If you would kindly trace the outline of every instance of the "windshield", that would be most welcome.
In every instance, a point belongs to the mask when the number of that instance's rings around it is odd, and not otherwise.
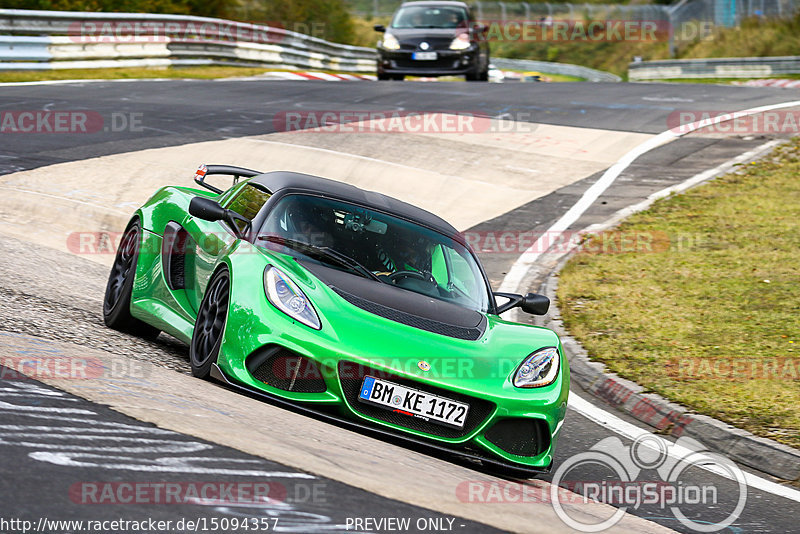
[[[451,238],[415,223],[377,211],[336,200],[301,194],[289,194],[281,199],[271,210],[258,234],[258,241],[260,245],[358,275],[482,312],[488,311],[489,303],[488,291],[476,259],[466,247]]]
[[[400,8],[394,17],[390,26],[391,28],[402,29],[425,28],[438,28],[442,29],[459,28],[466,28],[468,19],[466,11],[462,8],[458,7],[451,7],[443,6],[439,7],[431,6],[410,6]]]

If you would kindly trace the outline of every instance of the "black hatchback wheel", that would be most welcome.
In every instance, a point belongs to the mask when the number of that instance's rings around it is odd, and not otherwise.
[[[200,378],[205,378],[209,376],[212,364],[217,361],[222,341],[227,317],[230,288],[230,277],[227,269],[222,269],[216,273],[210,282],[198,312],[190,347],[190,362],[193,375]]]
[[[139,222],[136,218],[129,225],[122,237],[108,280],[103,303],[103,315],[105,324],[114,329],[131,333],[139,336],[153,339],[159,335],[159,330],[133,317],[130,312],[131,297],[139,251],[139,245],[141,238],[141,227]]]

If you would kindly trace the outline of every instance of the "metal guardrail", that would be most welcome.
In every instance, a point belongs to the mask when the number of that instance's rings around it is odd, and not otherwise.
[[[49,38],[35,37],[13,37],[0,35],[0,59],[15,61],[49,61],[52,57],[49,51],[48,46],[50,42]]]
[[[321,39],[277,28],[212,18],[188,16],[122,13],[91,13],[0,9],[0,32],[12,35],[0,35],[0,70],[30,70],[215,64],[219,65],[268,66],[279,68],[305,68],[357,72],[374,72],[376,57],[375,49],[330,43]],[[580,77],[592,81],[621,81],[616,75],[575,65],[550,62],[496,58],[492,62],[502,69],[529,70]]]
[[[375,49],[333,43],[314,37],[278,28],[206,17],[126,13],[68,12],[0,9],[0,35],[0,49],[0,70],[79,68],[213,63],[258,66],[317,68],[358,72],[374,72],[376,57]]]
[[[305,68],[357,72],[375,72],[376,49],[332,43],[313,37],[278,28],[206,17],[149,14],[72,12],[0,9],[0,35],[0,49],[0,70],[30,70],[215,64],[219,65],[268,66],[279,68]],[[580,66],[551,62],[496,58],[492,61],[498,68],[540,72],[580,77],[590,81],[619,82],[620,78],[612,74]]]
[[[744,78],[767,77],[800,73],[800,56],[785,56],[779,57],[719,58],[651,61],[629,63],[628,77],[630,81],[651,81],[667,79],[735,78]]]
[[[621,78],[611,73],[577,65],[542,61],[493,58],[492,63],[501,70],[512,70],[535,71],[545,73],[556,74],[579,77],[591,82],[620,82]]]

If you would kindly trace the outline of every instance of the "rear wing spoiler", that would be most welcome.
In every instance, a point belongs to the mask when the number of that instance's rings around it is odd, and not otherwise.
[[[217,194],[221,194],[224,192],[216,187],[205,182],[206,177],[212,175],[228,175],[233,176],[233,185],[237,184],[241,177],[247,178],[263,174],[262,172],[235,166],[229,165],[206,165],[204,164],[199,166],[194,176],[194,181],[205,188]]]

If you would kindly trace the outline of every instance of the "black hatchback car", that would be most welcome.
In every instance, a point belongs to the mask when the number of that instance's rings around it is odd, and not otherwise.
[[[452,75],[464,75],[468,81],[487,81],[490,60],[489,47],[486,37],[487,26],[476,23],[466,3],[453,1],[418,1],[403,3],[394,14],[388,28],[378,24],[373,29],[384,34],[378,45],[377,75],[379,80],[402,79],[407,75],[434,77]]]

